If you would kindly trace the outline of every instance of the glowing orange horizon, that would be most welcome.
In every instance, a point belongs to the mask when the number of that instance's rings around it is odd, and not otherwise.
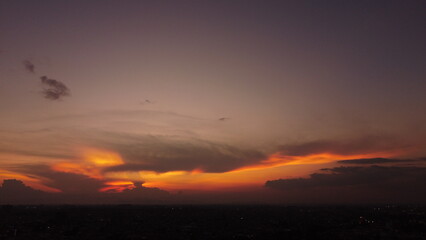
[[[199,170],[194,171],[174,171],[163,173],[158,173],[150,171],[139,171],[140,175],[143,176],[145,181],[144,186],[149,187],[156,187],[168,190],[192,189],[193,190],[215,190],[227,188],[258,186],[262,186],[265,181],[275,178],[283,178],[289,176],[285,168],[293,170],[291,177],[301,177],[313,172],[317,169],[316,165],[325,164],[329,164],[339,160],[357,159],[364,158],[391,157],[402,153],[394,151],[387,152],[347,155],[328,153],[313,154],[305,156],[284,156],[278,153],[270,155],[269,158],[257,164],[243,167],[226,172],[220,173],[213,173],[203,172]],[[121,178],[121,173],[114,173],[115,178]],[[308,164],[312,168],[305,168]]]
[[[111,151],[90,148],[86,148],[81,151],[82,155],[81,159],[72,162],[64,161],[51,165],[51,169],[59,172],[65,172],[84,175],[99,180],[104,181],[104,187],[98,190],[101,192],[121,192],[125,190],[134,188],[134,182],[143,182],[145,187],[155,187],[170,191],[174,191],[186,189],[191,190],[218,190],[248,187],[258,187],[263,185],[265,181],[278,178],[293,177],[303,177],[317,170],[319,165],[323,165],[330,164],[338,160],[384,157],[392,157],[401,153],[394,151],[375,153],[348,155],[329,153],[322,153],[303,156],[285,156],[279,153],[272,154],[266,159],[257,164],[246,166],[226,172],[218,173],[203,172],[201,168],[194,169],[189,171],[172,171],[161,173],[153,171],[142,171],[132,172],[128,171],[118,172],[104,172],[103,170],[108,167],[120,165],[125,163],[119,154]],[[43,180],[37,180],[13,173],[2,174],[1,175],[25,180],[32,187],[46,191],[53,192],[60,190],[48,187],[42,184]]]

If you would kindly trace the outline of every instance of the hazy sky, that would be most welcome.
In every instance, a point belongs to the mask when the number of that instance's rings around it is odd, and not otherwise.
[[[0,179],[17,179],[34,188],[46,191],[67,193],[69,189],[78,189],[84,179],[100,183],[92,191],[120,191],[133,188],[132,181],[144,182],[144,187],[155,187],[172,192],[194,190],[222,191],[249,189],[253,192],[274,188],[292,192],[291,201],[301,201],[312,193],[308,185],[321,189],[323,178],[331,178],[325,183],[338,182],[348,174],[355,179],[347,184],[373,184],[360,181],[365,174],[383,176],[383,181],[424,183],[424,163],[421,158],[426,156],[426,1],[129,1],[46,1],[2,0],[0,4]],[[335,161],[341,160],[383,158],[383,161],[365,161],[354,168],[352,163]],[[402,192],[394,192],[373,198],[385,201]],[[284,201],[290,197],[278,189],[276,197]],[[401,181],[391,175],[413,177]],[[332,199],[326,193],[322,200]]]

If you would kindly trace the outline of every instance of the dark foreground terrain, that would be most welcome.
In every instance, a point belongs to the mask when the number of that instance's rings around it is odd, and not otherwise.
[[[14,206],[2,205],[0,209],[0,239],[109,239],[113,240],[128,239],[426,239],[426,207],[416,206],[395,206],[391,205],[377,206],[306,207],[272,206],[134,206],[130,205],[112,206]]]

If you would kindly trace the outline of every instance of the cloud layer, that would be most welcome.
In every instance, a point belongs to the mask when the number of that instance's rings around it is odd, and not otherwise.
[[[283,201],[296,201],[316,203],[370,203],[397,202],[401,203],[412,202],[422,202],[426,201],[426,191],[424,187],[426,183],[426,168],[422,167],[396,167],[374,166],[366,167],[337,167],[329,169],[324,169],[320,172],[311,174],[309,178],[298,178],[271,180],[265,183],[266,187],[282,191],[284,194]]]
[[[224,172],[255,163],[268,158],[264,154],[258,151],[243,149],[225,144],[192,138],[184,138],[169,136],[152,136],[148,135],[142,136],[128,136],[122,135],[121,137],[117,136],[113,138],[113,142],[106,142],[100,143],[102,147],[116,151],[123,157],[125,164],[109,168],[107,171],[136,171],[147,170],[159,172],[163,172],[180,170],[191,171],[196,169],[206,172]]]

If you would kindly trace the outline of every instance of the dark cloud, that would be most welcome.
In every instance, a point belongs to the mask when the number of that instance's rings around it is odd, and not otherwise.
[[[376,202],[426,202],[426,190],[424,187],[426,183],[426,168],[422,167],[394,167],[370,166],[368,167],[339,167],[328,169],[323,169],[323,172],[311,174],[309,178],[304,178],[282,179],[267,181],[264,185],[269,188],[280,190],[285,193],[284,199],[288,200],[310,202],[326,202],[333,203],[337,202],[346,203],[350,202],[359,203],[367,202],[371,203]]]
[[[226,121],[231,119],[227,117],[223,117],[218,119],[220,121]]]
[[[403,163],[410,162],[425,161],[421,159],[398,159],[378,158],[369,158],[367,159],[359,159],[343,160],[337,161],[337,163],[346,164],[376,164],[395,163]]]
[[[360,138],[349,140],[321,140],[298,144],[287,145],[283,145],[277,148],[283,155],[294,156],[303,156],[312,154],[325,153],[330,153],[343,155],[362,154],[381,151],[393,150],[402,148],[409,147],[407,144],[403,144],[395,139],[388,137],[368,136]]]
[[[158,188],[150,188],[144,187],[142,182],[135,182],[134,184],[135,188],[131,189],[126,189],[122,192],[114,196],[121,200],[121,202],[134,202],[153,203],[157,204],[162,202],[166,200],[170,200],[170,196],[169,192],[162,190]]]
[[[47,99],[54,100],[58,100],[65,96],[69,96],[70,95],[70,91],[67,86],[63,83],[59,81],[52,79],[51,79],[46,76],[42,76],[41,78],[40,76],[41,81],[45,88],[44,87],[43,93],[45,98]]]
[[[32,62],[28,60],[24,60],[23,63],[24,66],[27,71],[31,73],[35,73],[35,66]]]
[[[267,158],[263,153],[253,150],[246,150],[220,143],[216,143],[208,141],[192,138],[182,138],[166,136],[133,136],[126,134],[119,135],[113,134],[108,137],[113,142],[106,142],[104,137],[103,143],[98,143],[102,147],[116,151],[123,157],[125,164],[109,168],[105,171],[132,171],[149,170],[159,172],[164,172],[178,170],[183,170],[190,171],[196,169],[200,169],[206,172],[223,172],[231,170],[247,165],[253,164]]]

